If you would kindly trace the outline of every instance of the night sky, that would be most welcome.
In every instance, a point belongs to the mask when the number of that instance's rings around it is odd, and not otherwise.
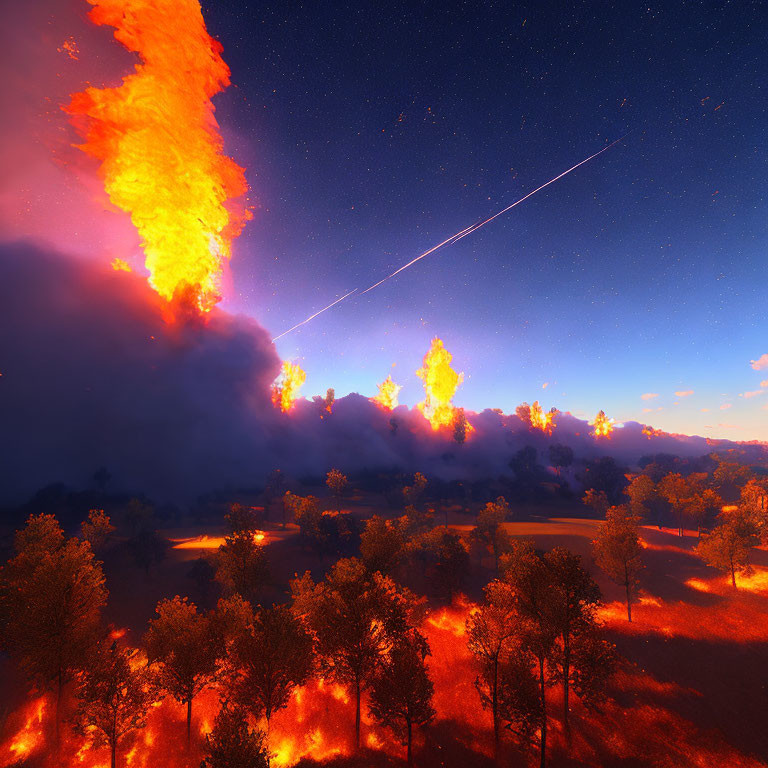
[[[442,239],[513,201],[625,133],[623,142],[470,237],[429,257],[363,298],[351,298],[278,342],[280,356],[299,360],[308,372],[307,393],[359,391],[368,395],[388,373],[405,386],[400,399],[414,404],[422,392],[414,372],[434,335],[442,337],[466,379],[456,401],[470,408],[500,407],[506,410],[533,398],[590,417],[601,407],[619,420],[638,419],[671,430],[744,439],[768,437],[768,395],[743,396],[759,389],[768,372],[749,365],[768,350],[765,314],[766,254],[766,101],[765,12],[760,3],[579,4],[577,8],[503,3],[250,3],[220,1],[203,6],[210,31],[221,40],[236,86],[216,102],[229,148],[246,166],[258,211],[237,245],[233,268],[234,293],[225,306],[254,315],[276,335],[355,287],[363,289]]]
[[[768,337],[765,318],[766,252],[766,100],[765,6],[759,3],[549,4],[286,3],[209,0],[202,7],[209,31],[221,41],[234,86],[214,99],[227,151],[246,167],[255,217],[236,243],[223,307],[253,316],[275,336],[354,288],[362,290],[447,237],[506,206],[622,136],[621,142],[486,227],[425,259],[365,296],[353,296],[276,343],[281,358],[299,361],[308,373],[305,395],[356,391],[369,396],[389,373],[404,387],[400,401],[413,405],[424,396],[415,372],[434,335],[442,338],[466,378],[454,401],[473,410],[497,406],[509,412],[525,399],[591,418],[601,407],[619,422],[634,419],[671,431],[732,438],[768,440]],[[2,48],[26,64],[18,72],[20,98],[28,101],[23,73],[45,52],[59,57],[54,67],[40,67],[39,88],[52,114],[88,76],[94,84],[110,83],[133,67],[108,30],[85,23],[86,2],[71,0],[42,7]],[[65,168],[71,189],[26,181],[24,189],[47,189],[52,206],[24,195],[26,209],[36,205],[42,225],[65,230],[69,223],[60,204],[76,192],[77,179]],[[70,32],[81,47],[80,61],[55,51]],[[16,9],[31,18],[35,6]]]

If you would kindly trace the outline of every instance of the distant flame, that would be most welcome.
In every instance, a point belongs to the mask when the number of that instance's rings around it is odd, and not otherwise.
[[[284,361],[282,367],[281,373],[272,388],[272,402],[284,412],[289,412],[298,396],[299,390],[306,380],[306,373],[300,366],[289,361]]]
[[[642,434],[646,436],[649,440],[653,437],[658,437],[662,436],[666,434],[663,430],[654,428],[646,425],[642,430]]]
[[[377,385],[378,389],[378,395],[370,399],[386,410],[392,410],[398,406],[398,395],[402,387],[393,381],[390,374],[383,382]]]
[[[133,270],[127,262],[120,258],[115,258],[111,263],[112,270],[119,271],[131,272]]]
[[[546,413],[537,400],[531,405],[524,403],[517,407],[516,412],[518,417],[532,428],[538,429],[547,434],[551,434],[556,425],[555,420],[558,413],[557,409],[553,408]]]
[[[219,301],[222,264],[230,257],[231,243],[251,216],[248,210],[231,202],[247,193],[244,170],[222,152],[222,140],[210,98],[230,84],[230,71],[220,55],[221,45],[208,35],[198,0],[87,0],[93,7],[89,16],[96,24],[114,26],[116,39],[140,57],[134,73],[125,77],[118,88],[90,88],[73,95],[66,112],[87,118],[81,150],[100,161],[100,172],[111,202],[129,214],[141,237],[150,284],[165,300],[181,299],[202,311],[208,311]]]
[[[607,418],[604,411],[600,409],[591,425],[594,427],[593,436],[597,438],[602,437],[610,437],[614,429],[614,424],[612,419]]]
[[[434,430],[454,424],[456,409],[451,403],[456,390],[463,380],[463,373],[457,373],[450,366],[452,356],[445,348],[441,339],[434,338],[430,349],[423,359],[422,367],[416,373],[424,382],[424,387],[426,395],[425,400],[417,405]]]

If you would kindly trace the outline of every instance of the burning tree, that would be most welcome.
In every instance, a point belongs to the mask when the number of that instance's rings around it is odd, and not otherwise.
[[[107,596],[101,564],[96,561],[89,543],[75,538],[66,539],[54,516],[43,514],[29,517],[25,527],[15,535],[15,556],[0,570],[0,646],[41,686],[54,689],[56,693],[56,748],[58,752],[61,697],[64,685],[81,669],[89,666],[92,652],[98,641],[101,610],[106,603]]]
[[[416,375],[424,381],[425,400],[417,405],[418,408],[429,422],[434,431],[443,427],[452,427],[454,423],[455,411],[452,401],[456,391],[463,380],[463,373],[457,373],[450,366],[452,356],[445,348],[441,339],[433,338],[429,352],[423,358],[422,367],[416,371]]]
[[[593,428],[592,435],[596,438],[606,437],[610,438],[614,428],[613,420],[608,418],[603,410],[600,410],[591,424]]]
[[[157,617],[150,621],[150,627],[145,637],[145,645],[148,665],[157,665],[158,681],[161,687],[187,709],[187,742],[191,737],[192,704],[194,697],[211,683],[216,669],[216,647],[210,620],[198,612],[196,606],[185,598],[177,597],[159,601],[156,609]]]
[[[411,630],[403,636],[396,639],[372,680],[369,709],[370,713],[377,721],[391,729],[398,736],[404,738],[407,748],[407,765],[412,766],[412,744],[413,728],[430,722],[436,713],[431,703],[435,690],[426,668],[425,659],[430,652],[426,639],[416,630]]]
[[[326,480],[326,484],[329,489],[336,500],[337,512],[341,513],[341,499],[349,484],[347,476],[337,469],[332,469],[327,473]]]
[[[375,515],[366,521],[365,527],[360,538],[360,551],[361,557],[367,568],[372,572],[390,573],[397,565],[405,553],[405,539],[403,531],[403,526],[400,521],[387,520],[377,515]]]
[[[266,744],[265,734],[259,730],[252,730],[248,724],[247,716],[243,709],[225,702],[215,720],[213,728],[206,738],[205,756],[200,768],[269,768],[269,754]]]
[[[360,560],[349,558],[338,561],[327,575],[325,581],[315,584],[309,572],[291,582],[294,612],[304,620],[316,639],[321,673],[326,677],[352,689],[355,697],[355,722],[356,744],[359,748],[361,695],[369,688],[382,657],[391,649],[394,641],[406,631],[410,597],[388,578],[377,573],[371,574]]]
[[[111,750],[111,768],[116,768],[118,748],[123,738],[130,733],[146,726],[146,717],[151,706],[158,698],[149,669],[136,657],[137,651],[122,649],[114,641],[109,648],[105,643],[90,661],[87,668],[80,673],[76,692],[77,707],[74,719],[75,728],[78,733],[92,740],[95,746],[106,746]]]
[[[750,556],[752,548],[759,543],[757,527],[749,515],[738,509],[733,511],[721,513],[721,523],[714,528],[711,533],[705,535],[696,547],[696,552],[709,565],[730,574],[733,588],[737,589],[736,574],[747,574],[751,573]]]
[[[516,414],[520,420],[524,422],[529,428],[540,430],[546,434],[550,435],[556,426],[555,419],[559,412],[555,407],[551,408],[549,412],[545,412],[537,400],[531,406],[526,402],[516,407]]]
[[[642,548],[639,536],[639,518],[626,506],[614,506],[607,511],[606,520],[599,528],[597,537],[593,542],[593,555],[598,566],[615,582],[624,587],[628,622],[632,621],[631,607],[638,591],[638,575],[642,568]]]
[[[272,401],[275,406],[279,407],[282,412],[288,412],[294,407],[295,401],[298,397],[299,390],[306,380],[306,373],[300,366],[289,361],[284,361],[282,365],[281,372],[276,381],[272,387]]]
[[[234,698],[244,711],[248,711],[256,718],[265,717],[268,731],[272,715],[277,711],[286,707],[295,688],[304,685],[310,677],[313,667],[313,639],[298,617],[293,614],[288,606],[274,605],[270,608],[258,608],[234,638],[229,659],[229,668]]]
[[[381,383],[377,385],[378,390],[378,394],[370,399],[385,410],[392,410],[398,406],[398,395],[402,387],[396,384],[392,379],[391,375],[387,375],[389,376]]]

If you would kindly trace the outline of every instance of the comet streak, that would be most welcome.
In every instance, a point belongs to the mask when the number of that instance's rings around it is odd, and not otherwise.
[[[345,299],[358,290],[354,289],[333,302],[326,307],[311,315],[301,322],[272,339],[273,343],[287,334],[309,322],[320,314],[331,308]]]

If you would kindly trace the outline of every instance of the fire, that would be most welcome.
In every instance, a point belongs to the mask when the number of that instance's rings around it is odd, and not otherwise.
[[[370,399],[386,410],[392,410],[398,406],[398,395],[402,387],[393,381],[390,374],[383,382],[377,385],[378,389],[378,395]]]
[[[613,420],[607,418],[604,411],[600,409],[591,425],[594,427],[593,436],[597,438],[600,437],[610,437],[614,429]]]
[[[43,740],[43,720],[46,710],[47,703],[45,697],[39,697],[28,704],[27,713],[23,727],[12,739],[8,745],[8,751],[14,763],[18,761],[23,761],[40,746]]]
[[[215,550],[220,548],[225,543],[226,538],[222,536],[212,536],[202,535],[197,537],[182,539],[169,539],[173,544],[172,548],[182,550]],[[266,534],[262,531],[254,531],[253,536],[254,543],[263,544],[266,538]]]
[[[666,434],[663,430],[654,428],[647,425],[643,427],[642,432],[649,440],[655,437],[660,437]]]
[[[281,373],[272,388],[272,402],[284,412],[287,412],[291,410],[298,396],[298,391],[304,383],[306,379],[306,373],[300,366],[289,361],[284,361],[282,366]]]
[[[449,366],[453,356],[445,349],[442,339],[436,338],[432,340],[430,349],[424,357],[422,366],[416,373],[424,382],[424,387],[426,395],[425,400],[417,405],[419,409],[432,426],[433,430],[453,425],[456,409],[451,403],[453,397],[458,387],[463,382],[463,373],[457,373]]]
[[[115,258],[111,263],[112,270],[119,271],[131,272],[132,270],[129,264],[124,260],[120,258]]]
[[[140,57],[135,69],[117,88],[89,88],[72,96],[66,112],[86,119],[82,126],[85,140],[80,149],[100,161],[100,173],[111,202],[128,213],[140,236],[151,286],[166,300],[181,299],[202,311],[209,311],[220,299],[220,284],[223,264],[230,258],[231,243],[251,216],[249,209],[231,202],[248,192],[243,168],[222,153],[222,140],[210,98],[230,85],[230,71],[220,55],[221,45],[208,35],[198,0],[87,0],[93,7],[89,16],[96,24],[114,26],[116,39]]]
[[[517,407],[516,412],[518,417],[532,428],[538,429],[547,434],[551,434],[556,425],[555,418],[558,413],[557,409],[553,407],[550,411],[545,412],[537,400],[531,405],[524,403]]]

